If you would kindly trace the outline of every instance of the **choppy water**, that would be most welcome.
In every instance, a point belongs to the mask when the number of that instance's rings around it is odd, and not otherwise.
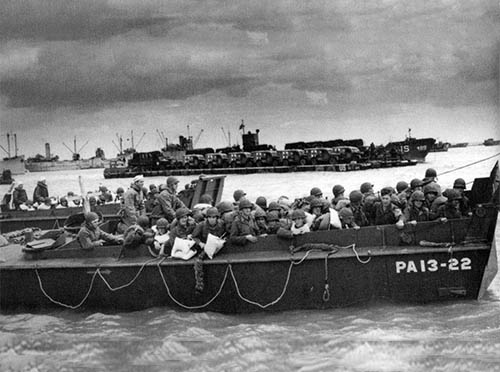
[[[483,300],[416,306],[409,306],[380,303],[367,306],[325,311],[297,311],[272,314],[230,315],[182,312],[161,308],[129,313],[107,314],[61,310],[40,314],[24,313],[0,314],[0,371],[338,371],[500,371],[500,278],[497,277]],[[377,189],[397,182],[423,176],[427,167],[435,167],[439,174],[490,156],[500,152],[500,146],[490,147],[479,146],[428,154],[427,163],[412,167],[345,173],[310,173],[228,176],[223,198],[229,200],[235,188],[243,188],[252,200],[261,194],[272,200],[282,195],[305,196],[313,186],[319,186],[327,196],[334,184],[341,183],[350,191],[365,181],[372,181]],[[51,194],[64,194],[69,190],[79,191],[77,176],[81,173],[87,190],[96,189],[100,182],[112,188],[128,185],[130,179],[103,180],[102,170],[45,173]],[[438,178],[443,187],[451,186],[455,178],[462,177],[469,183],[475,177],[487,176],[498,156],[487,161]],[[18,178],[31,193],[40,174],[28,174]],[[164,177],[147,179],[153,183],[164,182]],[[497,228],[496,239],[500,244],[500,234]],[[180,177],[182,183],[192,178]],[[6,192],[3,185],[0,192]]]

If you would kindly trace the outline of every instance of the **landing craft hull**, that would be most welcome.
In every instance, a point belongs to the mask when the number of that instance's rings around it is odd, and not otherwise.
[[[386,145],[386,150],[390,151],[393,150],[402,155],[404,159],[409,160],[414,160],[420,162],[425,162],[425,159],[428,153],[432,148],[435,142],[435,138],[424,138],[420,139],[414,138],[410,138],[404,141],[395,142],[391,142]]]
[[[140,310],[156,306],[166,306],[178,309],[241,313],[269,310],[321,309],[348,306],[378,299],[400,302],[423,303],[456,299],[478,299],[486,269],[492,267],[491,240],[496,220],[496,208],[487,208],[485,217],[425,223],[399,231],[392,225],[363,228],[359,230],[324,231],[306,234],[290,241],[271,236],[259,239],[258,243],[245,247],[227,246],[212,260],[203,261],[203,291],[196,291],[195,261],[155,258],[141,254],[142,247],[135,251],[127,251],[125,257],[120,258],[121,246],[104,247],[97,252],[85,252],[81,250],[56,250],[30,254],[22,259],[20,245],[4,248],[5,263],[0,263],[0,309],[5,310],[20,307],[31,309],[58,307],[82,308],[116,311]],[[303,249],[293,254],[289,250],[290,244]],[[421,246],[420,241],[428,241],[433,243]]]
[[[166,306],[177,309],[231,313],[333,308],[354,305],[376,299],[413,303],[424,303],[460,299],[480,299],[497,273],[495,231],[498,215],[500,180],[497,163],[489,178],[476,179],[469,194],[474,211],[472,217],[445,221],[423,222],[398,229],[393,225],[363,227],[357,230],[351,229],[320,231],[297,236],[290,241],[273,235],[258,238],[257,242],[243,246],[226,245],[213,260],[192,259],[188,261],[149,256],[146,245],[126,250],[120,246],[109,246],[87,251],[80,249],[77,242],[68,236],[57,236],[58,248],[44,249],[24,248],[18,244],[0,248],[0,311],[18,308],[39,309],[54,307],[96,309],[100,311],[119,311],[140,310],[155,306]]]
[[[366,249],[361,249],[359,259],[353,254],[342,254],[325,260],[326,253],[312,253],[300,264],[294,265],[289,255],[273,252],[253,258],[248,254],[223,255],[203,265],[204,288],[201,293],[195,290],[196,282],[192,263],[165,261],[157,260],[146,265],[135,281],[133,280],[146,262],[126,260],[116,263],[105,260],[100,263],[80,262],[61,267],[42,263],[17,270],[4,269],[0,271],[2,309],[21,307],[35,309],[59,306],[53,300],[72,307],[81,304],[83,308],[116,311],[142,310],[150,307],[163,306],[180,309],[213,311],[225,313],[244,313],[266,310],[277,311],[301,309],[320,309],[349,306],[380,299],[398,302],[423,303],[456,299],[477,299],[480,290],[482,277],[488,260],[489,250],[488,245],[479,245],[467,249],[454,251],[452,256],[447,249],[424,250],[416,248],[405,250],[389,248],[369,257]],[[112,292],[98,275],[94,278],[97,269],[113,289],[132,282],[130,286]],[[296,263],[305,257],[305,252],[293,256]],[[325,288],[325,277],[329,287]],[[277,300],[275,304],[265,306]]]
[[[0,215],[0,233],[5,233],[17,230],[21,230],[26,228],[53,229],[63,227],[65,222],[70,216],[83,213],[83,207],[71,207],[67,208],[44,210],[27,211],[11,210],[3,211]],[[120,203],[113,203],[98,206],[94,209],[97,213],[101,214],[105,220],[113,219],[118,219],[118,214],[120,207]]]

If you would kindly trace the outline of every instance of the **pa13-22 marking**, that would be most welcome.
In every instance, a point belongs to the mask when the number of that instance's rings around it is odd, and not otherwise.
[[[467,257],[462,257],[460,260],[456,258],[452,258],[445,262],[440,262],[434,259],[412,261],[414,260],[404,261],[396,261],[395,263],[396,273],[410,273],[431,272],[435,272],[441,269],[445,269],[451,271],[472,270],[471,263],[472,263],[471,259]]]

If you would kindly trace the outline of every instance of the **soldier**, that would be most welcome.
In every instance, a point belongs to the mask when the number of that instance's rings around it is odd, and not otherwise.
[[[246,196],[246,194],[243,190],[239,189],[236,189],[233,194],[234,204],[237,205],[242,198]]]
[[[235,244],[242,245],[246,244],[248,242],[255,243],[257,240],[256,234],[257,236],[259,230],[257,226],[254,218],[251,212],[252,212],[253,205],[248,199],[242,198],[239,201],[239,209],[237,214],[236,214],[232,223],[230,237],[231,241]]]
[[[438,184],[432,182],[424,186],[423,191],[425,197],[425,201],[424,205],[429,209],[429,220],[434,220],[439,217],[437,211],[440,205],[444,204],[446,202],[446,198],[441,195],[441,190]]]
[[[169,239],[170,235],[169,230],[169,223],[165,218],[161,218],[156,221],[156,225],[153,226],[152,229],[155,234],[154,237],[154,241],[153,245],[155,254],[158,255],[163,253],[163,249],[164,245]]]
[[[335,207],[338,202],[343,199],[348,199],[344,196],[345,188],[341,185],[338,184],[333,186],[332,191],[334,198],[332,201],[332,205]]]
[[[137,223],[137,219],[141,216],[145,216],[144,199],[142,189],[144,182],[144,178],[141,174],[133,178],[131,186],[124,195],[123,202],[122,213],[122,217],[120,223],[118,224],[117,231],[124,233],[128,227],[132,225]]]
[[[322,198],[323,194],[320,188],[316,187],[313,187],[310,191],[310,200],[312,200],[314,198]]]
[[[81,248],[87,250],[91,250],[96,247],[101,246],[106,242],[117,244],[122,244],[122,238],[103,232],[99,227],[99,216],[94,212],[90,212],[85,214],[85,224],[81,228],[77,235],[77,239],[80,244]]]
[[[424,186],[432,182],[436,182],[437,180],[437,174],[436,170],[432,168],[428,168],[425,173],[425,175],[422,181]]]
[[[56,209],[63,209],[68,207],[69,205],[67,198],[63,196],[59,199],[59,203],[56,207]]]
[[[218,204],[217,204],[216,208],[218,209],[220,215],[220,219],[222,222],[225,228],[225,232],[229,235],[231,230],[232,224],[234,217],[234,206],[232,202],[228,201],[223,201]]]
[[[415,191],[423,191],[423,184],[422,180],[418,179],[419,178],[415,178],[411,180],[410,185],[410,190],[412,194]]]
[[[226,234],[225,229],[223,222],[219,220],[219,212],[217,208],[211,206],[206,212],[206,220],[196,226],[192,234],[192,238],[202,250],[207,242],[208,234],[211,234],[218,237],[222,237]]]
[[[111,203],[113,200],[113,196],[106,186],[102,185],[100,185],[99,188],[99,192],[98,197],[100,204],[102,204]]]
[[[363,204],[363,210],[368,220],[370,225],[375,225],[375,215],[376,207],[375,209],[376,202],[380,200],[375,194],[373,190],[373,184],[369,182],[363,182],[360,187],[360,191],[363,195],[362,206]]]
[[[429,209],[424,205],[425,199],[424,193],[418,190],[414,191],[410,197],[408,204],[404,211],[405,220],[410,224],[415,225],[419,222],[428,221],[429,219]]]
[[[337,228],[337,229],[341,227],[341,223],[336,210],[332,208],[329,208],[329,204],[326,200],[322,199],[318,199],[318,201],[314,200],[311,203],[311,210],[316,217],[313,222],[311,229],[312,231],[323,230],[329,230],[333,228]],[[340,201],[340,203],[344,201]]]
[[[35,188],[33,195],[33,200],[34,202],[39,204],[43,204],[45,199],[49,197],[48,187],[46,181],[46,179],[47,178],[43,177],[37,182],[37,186]]]
[[[260,208],[257,208],[255,211],[254,216],[258,231],[257,234],[259,236],[263,235],[267,235],[267,231],[268,227],[267,224],[267,213]]]
[[[400,209],[391,202],[390,188],[383,188],[381,191],[381,201],[376,203],[375,212],[375,225],[395,224],[399,228],[404,227],[404,217]]]
[[[279,203],[272,201],[274,202],[270,202],[268,206],[267,212],[270,212],[275,211],[277,214],[278,212],[279,217],[282,218],[282,208]]]
[[[181,201],[177,195],[177,191],[179,180],[175,177],[171,176],[166,179],[167,188],[160,193],[157,199],[159,203],[161,211],[160,211],[159,215],[167,219],[171,223],[174,219],[176,210],[180,208],[186,208],[185,204]]]
[[[358,190],[353,190],[349,195],[350,204],[353,215],[354,221],[357,225],[361,227],[370,225],[365,213],[362,204],[363,194]]]
[[[115,194],[114,202],[123,203],[124,189],[122,187],[118,187],[116,191],[116,196]]]
[[[444,222],[449,219],[454,219],[461,218],[462,214],[460,210],[460,199],[462,198],[461,193],[454,189],[447,189],[446,192],[447,197],[447,201],[439,207],[437,211],[437,215],[440,220]]]
[[[338,212],[339,214],[339,218],[341,222],[341,229],[348,229],[352,228],[355,229],[359,229],[360,227],[355,223],[354,219],[354,215],[351,209],[346,207],[344,207]]]
[[[291,216],[292,223],[290,227],[290,232],[291,230],[292,235],[301,235],[305,233],[310,232],[310,227],[311,226],[306,223],[306,214],[303,210],[299,209],[292,211]]]
[[[399,181],[396,186],[397,201],[395,201],[395,203],[402,211],[406,208],[411,192],[410,188],[407,182],[403,181]]]
[[[466,184],[464,179],[460,178],[458,178],[454,181],[453,188],[453,189],[457,190],[460,193],[461,197],[459,200],[460,204],[460,210],[463,216],[471,216],[472,214],[470,203],[469,199],[466,197],[464,192],[466,188]]]
[[[262,209],[262,210],[267,211],[267,199],[263,196],[259,196],[256,200],[255,204]]]
[[[26,191],[23,187],[23,183],[19,183],[14,189],[12,197],[13,204],[15,209],[18,210],[20,209],[20,205],[24,203],[28,200]]]
[[[191,212],[190,210],[184,207],[182,207],[176,210],[175,215],[176,221],[175,226],[171,227],[170,235],[169,239],[165,245],[164,250],[164,254],[170,255],[175,242],[175,238],[178,237],[182,239],[187,239],[192,237],[192,234],[196,226],[193,218],[190,218]]]
[[[276,234],[281,227],[281,223],[279,215],[274,211],[272,211],[267,213],[266,217],[267,221],[267,234],[271,235]]]
[[[144,244],[150,247],[154,247],[154,237],[155,233],[150,227],[150,222],[148,217],[144,215],[137,217],[136,222],[128,227],[124,234],[123,243],[124,248],[131,249],[135,249]],[[154,252],[156,256],[158,252]]]

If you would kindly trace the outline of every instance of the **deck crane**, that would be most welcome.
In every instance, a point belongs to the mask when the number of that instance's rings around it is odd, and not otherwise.
[[[201,129],[197,136],[196,137],[193,142],[193,143],[194,148],[197,144],[201,136],[201,135],[204,131],[204,129]]]
[[[160,130],[156,129],[156,131],[160,139],[161,143],[164,143],[165,145],[165,151],[167,150],[168,146],[168,139],[165,135],[163,131],[160,132]]]
[[[80,153],[84,147],[88,144],[89,141],[87,140],[84,145],[77,150],[76,137],[75,135],[74,140],[74,148],[73,150],[67,145],[63,142],[63,144],[72,154],[72,160],[77,161],[75,160],[80,160]]]

